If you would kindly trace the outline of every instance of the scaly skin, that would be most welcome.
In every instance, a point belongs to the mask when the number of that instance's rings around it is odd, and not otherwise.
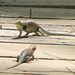
[[[30,33],[34,32],[35,34],[35,35],[39,36],[39,32],[41,35],[47,34],[48,35],[52,35],[65,36],[75,36],[75,35],[63,34],[51,33],[50,33],[46,31],[42,28],[35,22],[30,20],[29,20],[25,22],[23,22],[19,21],[15,23],[15,24],[17,28],[20,32],[19,36],[18,37],[18,38],[21,37],[22,31],[25,31],[26,33],[26,35],[22,37],[27,37],[29,33]]]
[[[62,34],[52,33],[46,31],[42,28],[40,26],[40,28],[45,34],[52,35],[63,36],[75,36],[75,35],[66,34]],[[43,35],[44,35],[44,34],[43,33]]]
[[[23,62],[27,62],[33,59],[34,58],[33,54],[36,49],[36,45],[31,45],[29,48],[22,51],[17,61],[19,62],[15,65],[8,68],[5,69],[7,70],[13,68],[23,63]]]

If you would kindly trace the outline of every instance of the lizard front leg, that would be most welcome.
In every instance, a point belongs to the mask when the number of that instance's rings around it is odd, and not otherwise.
[[[27,60],[24,62],[28,62],[29,61],[34,60],[34,55],[30,56],[27,56],[25,59]]]
[[[28,61],[34,60],[34,55],[32,55],[32,56],[28,58]]]
[[[28,38],[29,31],[28,33],[28,31],[24,31],[27,33],[23,36],[21,37],[23,38]]]
[[[31,60],[34,60],[34,56],[33,54]]]
[[[21,37],[22,32],[21,30],[18,37]]]
[[[18,36],[19,37],[15,37],[12,39],[17,39],[21,38],[22,31],[21,30]]]

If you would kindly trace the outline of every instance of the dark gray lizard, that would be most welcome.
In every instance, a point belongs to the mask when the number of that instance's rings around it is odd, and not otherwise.
[[[35,49],[36,51],[36,45],[32,45],[27,49],[23,50],[20,55],[20,56],[17,57],[17,62],[19,62],[15,65],[8,68],[6,68],[6,70],[17,66],[23,63],[23,62],[27,62],[34,59],[34,54],[33,56]]]

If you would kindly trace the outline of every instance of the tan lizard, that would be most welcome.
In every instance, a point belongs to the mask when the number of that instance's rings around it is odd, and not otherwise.
[[[6,68],[6,70],[9,69],[13,68],[23,63],[23,62],[27,62],[31,60],[34,60],[34,54],[33,56],[35,49],[36,51],[36,45],[32,45],[27,49],[23,50],[20,55],[19,57],[18,55],[17,62],[19,62],[15,65],[8,68]]]
[[[29,20],[24,22],[20,21],[16,22],[15,24],[17,28],[20,32],[19,36],[16,38],[20,38],[23,30],[24,31],[26,32],[25,36],[22,37],[27,37],[29,33],[30,33],[34,32],[35,34],[35,35],[39,36],[39,32],[41,35],[48,34],[49,35],[53,35],[66,36],[73,36],[75,35],[63,34],[51,33],[46,31],[42,28],[39,26],[40,25],[35,22],[31,20]]]

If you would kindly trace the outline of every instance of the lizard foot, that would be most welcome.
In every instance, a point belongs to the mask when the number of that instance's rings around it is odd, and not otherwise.
[[[13,39],[20,39],[22,37],[13,37]]]
[[[21,36],[21,38],[28,38],[28,36]]]

